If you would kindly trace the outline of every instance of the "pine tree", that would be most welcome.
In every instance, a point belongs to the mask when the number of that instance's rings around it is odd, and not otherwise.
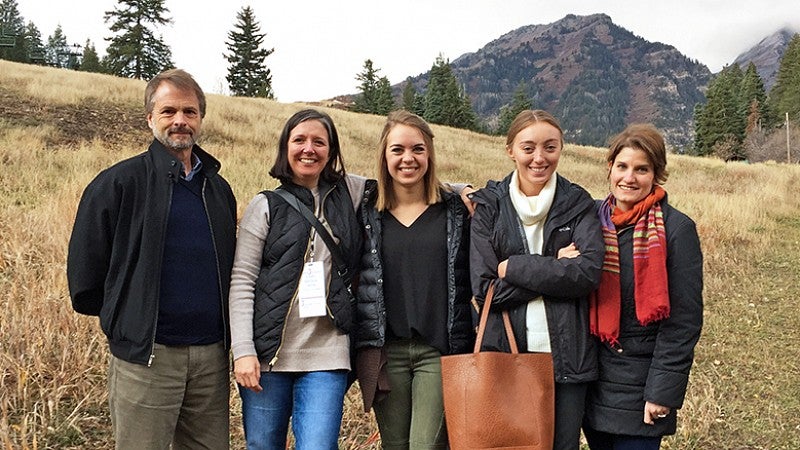
[[[763,81],[757,71],[755,64],[750,62],[743,76],[740,91],[740,107],[746,119],[745,130],[745,136],[755,131],[761,131],[764,122],[768,116],[768,111],[766,99],[766,93]]]
[[[384,76],[379,78],[377,83],[374,101],[374,113],[380,115],[386,115],[395,109],[396,107],[390,82],[387,77]]]
[[[112,11],[106,11],[104,16],[106,23],[113,21],[110,27],[111,33],[120,33],[106,39],[109,43],[104,61],[105,66],[111,74],[129,78],[144,79],[149,79],[164,70],[174,67],[170,48],[162,41],[160,36],[156,38],[153,28],[172,23],[172,19],[167,17],[169,11],[164,4],[166,0],[118,0],[119,5]]]
[[[419,93],[414,85],[411,77],[407,77],[403,91],[401,108],[413,113],[421,117],[424,113],[424,97]]]
[[[532,102],[528,94],[528,88],[524,81],[521,81],[518,85],[513,95],[511,103],[501,107],[498,127],[496,131],[497,135],[505,135],[516,116],[521,112],[532,108]]]
[[[71,58],[71,54],[67,39],[63,32],[61,25],[58,24],[53,34],[49,36],[45,49],[45,60],[48,65],[60,68],[71,68],[69,63],[74,62]]]
[[[25,40],[25,27],[24,20],[19,12],[16,0],[2,0],[0,3],[0,59],[2,59],[19,62],[28,62],[28,53]]]
[[[358,88],[360,93],[356,98],[352,109],[356,112],[382,115],[386,115],[395,108],[395,104],[390,83],[387,77],[378,77],[379,69],[375,68],[371,58],[364,61],[364,68],[362,72],[356,75],[356,80],[361,82]]]
[[[457,96],[458,94],[458,107],[454,115],[452,125],[456,127],[476,131],[480,131],[479,122],[477,116],[473,110],[471,100],[466,93],[464,88],[458,86]]]
[[[78,70],[86,72],[104,73],[105,69],[101,63],[101,62],[94,45],[91,41],[87,39],[84,50],[81,63]]]
[[[745,112],[741,106],[740,93],[743,77],[742,71],[738,65],[726,66],[710,83],[706,94],[707,102],[698,115],[696,111],[695,153],[702,156],[714,154],[724,159],[741,158],[741,144],[744,138],[746,120]]]
[[[707,120],[705,116],[705,104],[696,104],[693,113],[694,133],[694,141],[691,149],[690,154],[697,156],[702,156],[707,154],[707,149],[710,148],[707,141],[708,135],[706,128]]]
[[[477,129],[478,122],[469,98],[459,85],[457,80],[450,67],[449,60],[445,60],[440,54],[436,59],[430,71],[428,86],[425,96],[423,119],[431,123],[440,124],[460,128]]]
[[[271,83],[272,78],[270,69],[266,67],[265,59],[274,52],[274,48],[270,49],[261,48],[266,34],[260,32],[260,26],[251,7],[246,5],[237,15],[237,22],[234,29],[228,33],[227,47],[230,53],[223,55],[230,64],[228,70],[227,80],[232,94],[236,96],[259,97],[271,99],[275,98]]]
[[[409,112],[413,112],[414,104],[417,95],[417,91],[410,76],[406,80],[402,94],[402,108]]]
[[[25,39],[28,56],[28,60],[30,63],[42,65],[46,64],[45,53],[45,48],[42,39],[41,33],[33,22],[29,21],[25,31]]]
[[[783,123],[785,115],[788,112],[791,122],[800,123],[800,34],[795,34],[790,41],[782,58],[776,79],[776,81],[769,94],[770,111],[774,114],[773,121],[775,125]]]

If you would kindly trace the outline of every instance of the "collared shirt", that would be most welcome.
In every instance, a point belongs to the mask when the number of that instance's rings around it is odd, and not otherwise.
[[[202,169],[202,163],[198,157],[192,152],[191,157],[194,162],[193,166],[191,170],[188,174],[184,174],[184,169],[182,166],[181,173],[181,177],[187,181],[191,181],[194,176]]]

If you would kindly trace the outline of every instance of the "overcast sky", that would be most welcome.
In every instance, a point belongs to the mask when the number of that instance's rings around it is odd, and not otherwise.
[[[397,1],[353,0],[248,1],[236,0],[215,1],[165,0],[174,23],[158,30],[172,50],[174,64],[193,74],[206,92],[226,93],[227,62],[223,57],[228,32],[234,28],[237,14],[245,4],[252,6],[265,37],[265,45],[276,50],[266,61],[273,74],[273,88],[279,101],[314,101],[357,92],[356,74],[361,72],[365,59],[372,59],[376,68],[394,84],[427,71],[440,53],[452,61],[464,53],[473,52],[507,32],[526,25],[553,23],[568,14],[585,15],[604,12],[618,25],[649,41],[658,41],[675,47],[688,57],[698,60],[716,72],[765,37],[786,26],[800,32],[800,9],[796,0],[548,0],[411,0]],[[103,56],[111,32],[103,17],[118,4],[116,0],[55,1],[51,0],[17,0],[20,13],[26,22],[33,21],[39,29],[45,42],[59,23],[70,44],[91,40]]]

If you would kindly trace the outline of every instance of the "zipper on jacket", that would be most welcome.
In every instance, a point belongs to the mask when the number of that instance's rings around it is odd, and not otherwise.
[[[282,348],[285,336],[286,328],[288,323],[288,319],[298,294],[299,288],[299,282],[291,296],[289,307],[286,314],[284,318],[284,323],[281,331],[281,335],[280,342],[277,349],[276,348],[275,354],[268,364],[270,373],[273,367],[276,363],[278,359],[279,353]],[[309,238],[307,242],[307,246],[304,255],[308,255],[311,244],[311,237],[309,234]],[[301,272],[302,275],[302,269]]]
[[[219,265],[219,258],[216,239],[212,222],[209,213],[205,191],[208,179],[204,175],[203,180],[203,185],[201,191],[201,195],[203,202],[206,216],[212,240],[212,245],[214,249],[215,264],[218,280],[218,287],[220,295],[220,301],[223,330],[223,344],[227,349],[228,339],[228,330],[225,321],[225,308],[223,288]]]
[[[171,183],[165,209],[164,221],[162,224],[162,232],[160,258],[157,264],[158,265],[158,269],[157,273],[161,274],[163,259],[166,228],[171,206],[171,201],[173,194],[173,190],[175,182],[174,175],[170,172],[169,182]],[[148,360],[147,367],[151,367],[155,357],[154,352],[157,328],[160,293],[160,282],[159,284],[155,300],[156,309],[153,321],[153,330],[151,338],[150,355]]]
[[[281,333],[281,338],[280,343],[273,357],[268,364],[269,368],[270,372],[278,360],[279,353],[282,348],[285,336],[286,326],[288,322],[288,318],[291,312],[299,291],[299,282],[293,293],[288,310],[284,318],[284,324]],[[310,226],[309,236],[306,249],[304,253],[304,265],[305,263],[305,258],[309,253],[314,237],[314,230],[313,226]],[[334,189],[330,189],[320,200],[320,212],[325,222],[324,211],[324,203],[330,193]],[[333,319],[333,316],[327,303],[327,294],[326,297],[326,310],[330,318]],[[328,291],[330,291],[330,287],[328,287]],[[302,268],[301,270],[301,277],[302,275]]]

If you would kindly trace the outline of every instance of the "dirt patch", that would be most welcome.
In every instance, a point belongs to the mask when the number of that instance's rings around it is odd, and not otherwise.
[[[132,138],[137,139],[149,133],[142,109],[130,106],[102,103],[92,99],[85,100],[77,105],[58,105],[46,104],[13,91],[0,87],[0,119],[13,126],[31,127],[45,125],[49,125],[58,130],[57,134],[48,139],[48,145],[72,145],[96,139],[111,143],[124,141],[129,142]]]

